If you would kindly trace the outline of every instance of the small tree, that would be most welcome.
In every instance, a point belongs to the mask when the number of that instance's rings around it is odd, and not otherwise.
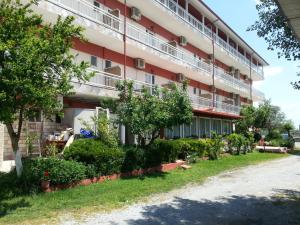
[[[159,137],[159,131],[163,128],[170,128],[174,125],[183,124],[190,124],[193,115],[191,103],[187,93],[187,84],[185,83],[180,87],[174,84],[168,89],[166,88],[160,89],[156,87],[150,91],[146,88],[142,88],[141,93],[135,93],[133,83],[129,81],[125,81],[117,85],[118,86],[120,101],[117,111],[118,117],[118,122],[128,127],[133,135],[137,135],[138,139],[138,144],[142,147],[146,147],[148,137],[150,140],[148,144],[151,144],[155,139]]]
[[[70,52],[73,38],[83,39],[82,32],[82,28],[73,25],[74,17],[68,17],[63,20],[60,16],[55,24],[48,24],[44,22],[40,16],[33,13],[30,7],[38,2],[33,0],[26,4],[22,4],[20,0],[1,0],[0,5],[0,86],[0,122],[3,122],[6,126],[12,143],[12,147],[15,154],[17,173],[20,177],[22,170],[21,158],[19,150],[19,143],[23,121],[30,116],[34,115],[38,111],[42,110],[43,114],[47,116],[57,112],[60,107],[57,100],[57,95],[66,95],[70,93],[72,86],[70,81],[74,78],[81,80],[85,80],[90,77],[85,71],[88,65],[83,62],[77,65],[73,63],[74,56]],[[15,130],[13,124],[17,121],[17,129]]]
[[[286,120],[282,126],[282,130],[285,132],[287,132],[289,138],[290,136],[291,138],[291,131],[295,129],[293,122],[290,120]]]
[[[254,106],[250,105],[248,106],[244,106],[241,108],[241,112],[240,114],[242,118],[243,119],[240,119],[235,122],[236,124],[236,129],[237,133],[240,133],[245,134],[250,131],[249,130],[249,129],[254,127],[255,116],[256,110]]]

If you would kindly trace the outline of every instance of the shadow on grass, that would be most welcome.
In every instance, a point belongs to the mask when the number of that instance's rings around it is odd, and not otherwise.
[[[20,184],[15,173],[13,172],[9,172],[11,173],[0,173],[0,218],[5,216],[9,213],[19,208],[30,207],[31,205],[25,199],[21,198],[21,197],[22,196],[29,195],[27,194],[29,193],[24,190],[24,186],[20,185]],[[10,201],[10,200],[15,198],[17,199],[13,200],[15,201]],[[16,198],[17,197],[20,197],[20,198]]]
[[[157,172],[153,173],[150,173],[141,175],[133,176],[121,176],[122,181],[123,180],[127,180],[138,179],[143,180],[147,178],[161,178],[165,179],[165,178],[168,173],[169,172]]]
[[[270,198],[251,196],[231,196],[227,198],[221,198],[214,201],[207,200],[203,201],[199,201],[181,198],[177,198],[170,204],[166,204],[144,207],[142,214],[142,219],[128,220],[127,223],[133,225],[147,225],[166,224],[179,225],[183,224],[214,225],[218,224],[227,225],[300,225],[300,192],[293,190],[284,190],[275,190],[275,194]]]
[[[296,150],[289,151],[288,154],[300,156],[300,149],[296,149]]]

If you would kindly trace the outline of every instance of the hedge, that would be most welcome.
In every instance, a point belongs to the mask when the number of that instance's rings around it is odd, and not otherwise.
[[[70,147],[65,150],[64,154],[64,158],[68,160],[74,160],[78,162],[81,162],[90,167],[94,167],[98,175],[109,175],[120,172],[124,159],[124,152],[120,149],[116,147],[115,148],[109,147],[99,140],[95,139],[78,139],[73,142]]]

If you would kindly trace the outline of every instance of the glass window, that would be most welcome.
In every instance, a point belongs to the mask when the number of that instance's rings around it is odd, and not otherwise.
[[[98,67],[97,66],[97,57],[95,56],[91,56],[91,62],[90,62],[92,66]]]
[[[187,124],[184,124],[184,137],[191,137],[191,125]]]
[[[105,68],[111,68],[112,66],[112,61],[108,60],[105,60]]]
[[[198,119],[199,118],[195,117],[192,119],[191,130],[191,136],[195,137],[199,137],[198,126]]]
[[[222,133],[221,128],[221,120],[219,120],[213,119],[212,122],[212,131],[218,133],[216,134],[221,134]]]
[[[210,119],[206,118],[208,119],[204,118],[200,118],[199,123],[200,121],[200,137],[203,138],[210,137]]]
[[[173,127],[173,138],[180,138],[181,137],[180,134],[180,125],[177,125]]]

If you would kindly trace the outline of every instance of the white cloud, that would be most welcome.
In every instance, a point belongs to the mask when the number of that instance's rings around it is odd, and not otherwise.
[[[268,66],[270,67],[266,67],[264,70],[264,74],[266,78],[279,75],[280,74],[284,71],[283,67],[279,66]]]

